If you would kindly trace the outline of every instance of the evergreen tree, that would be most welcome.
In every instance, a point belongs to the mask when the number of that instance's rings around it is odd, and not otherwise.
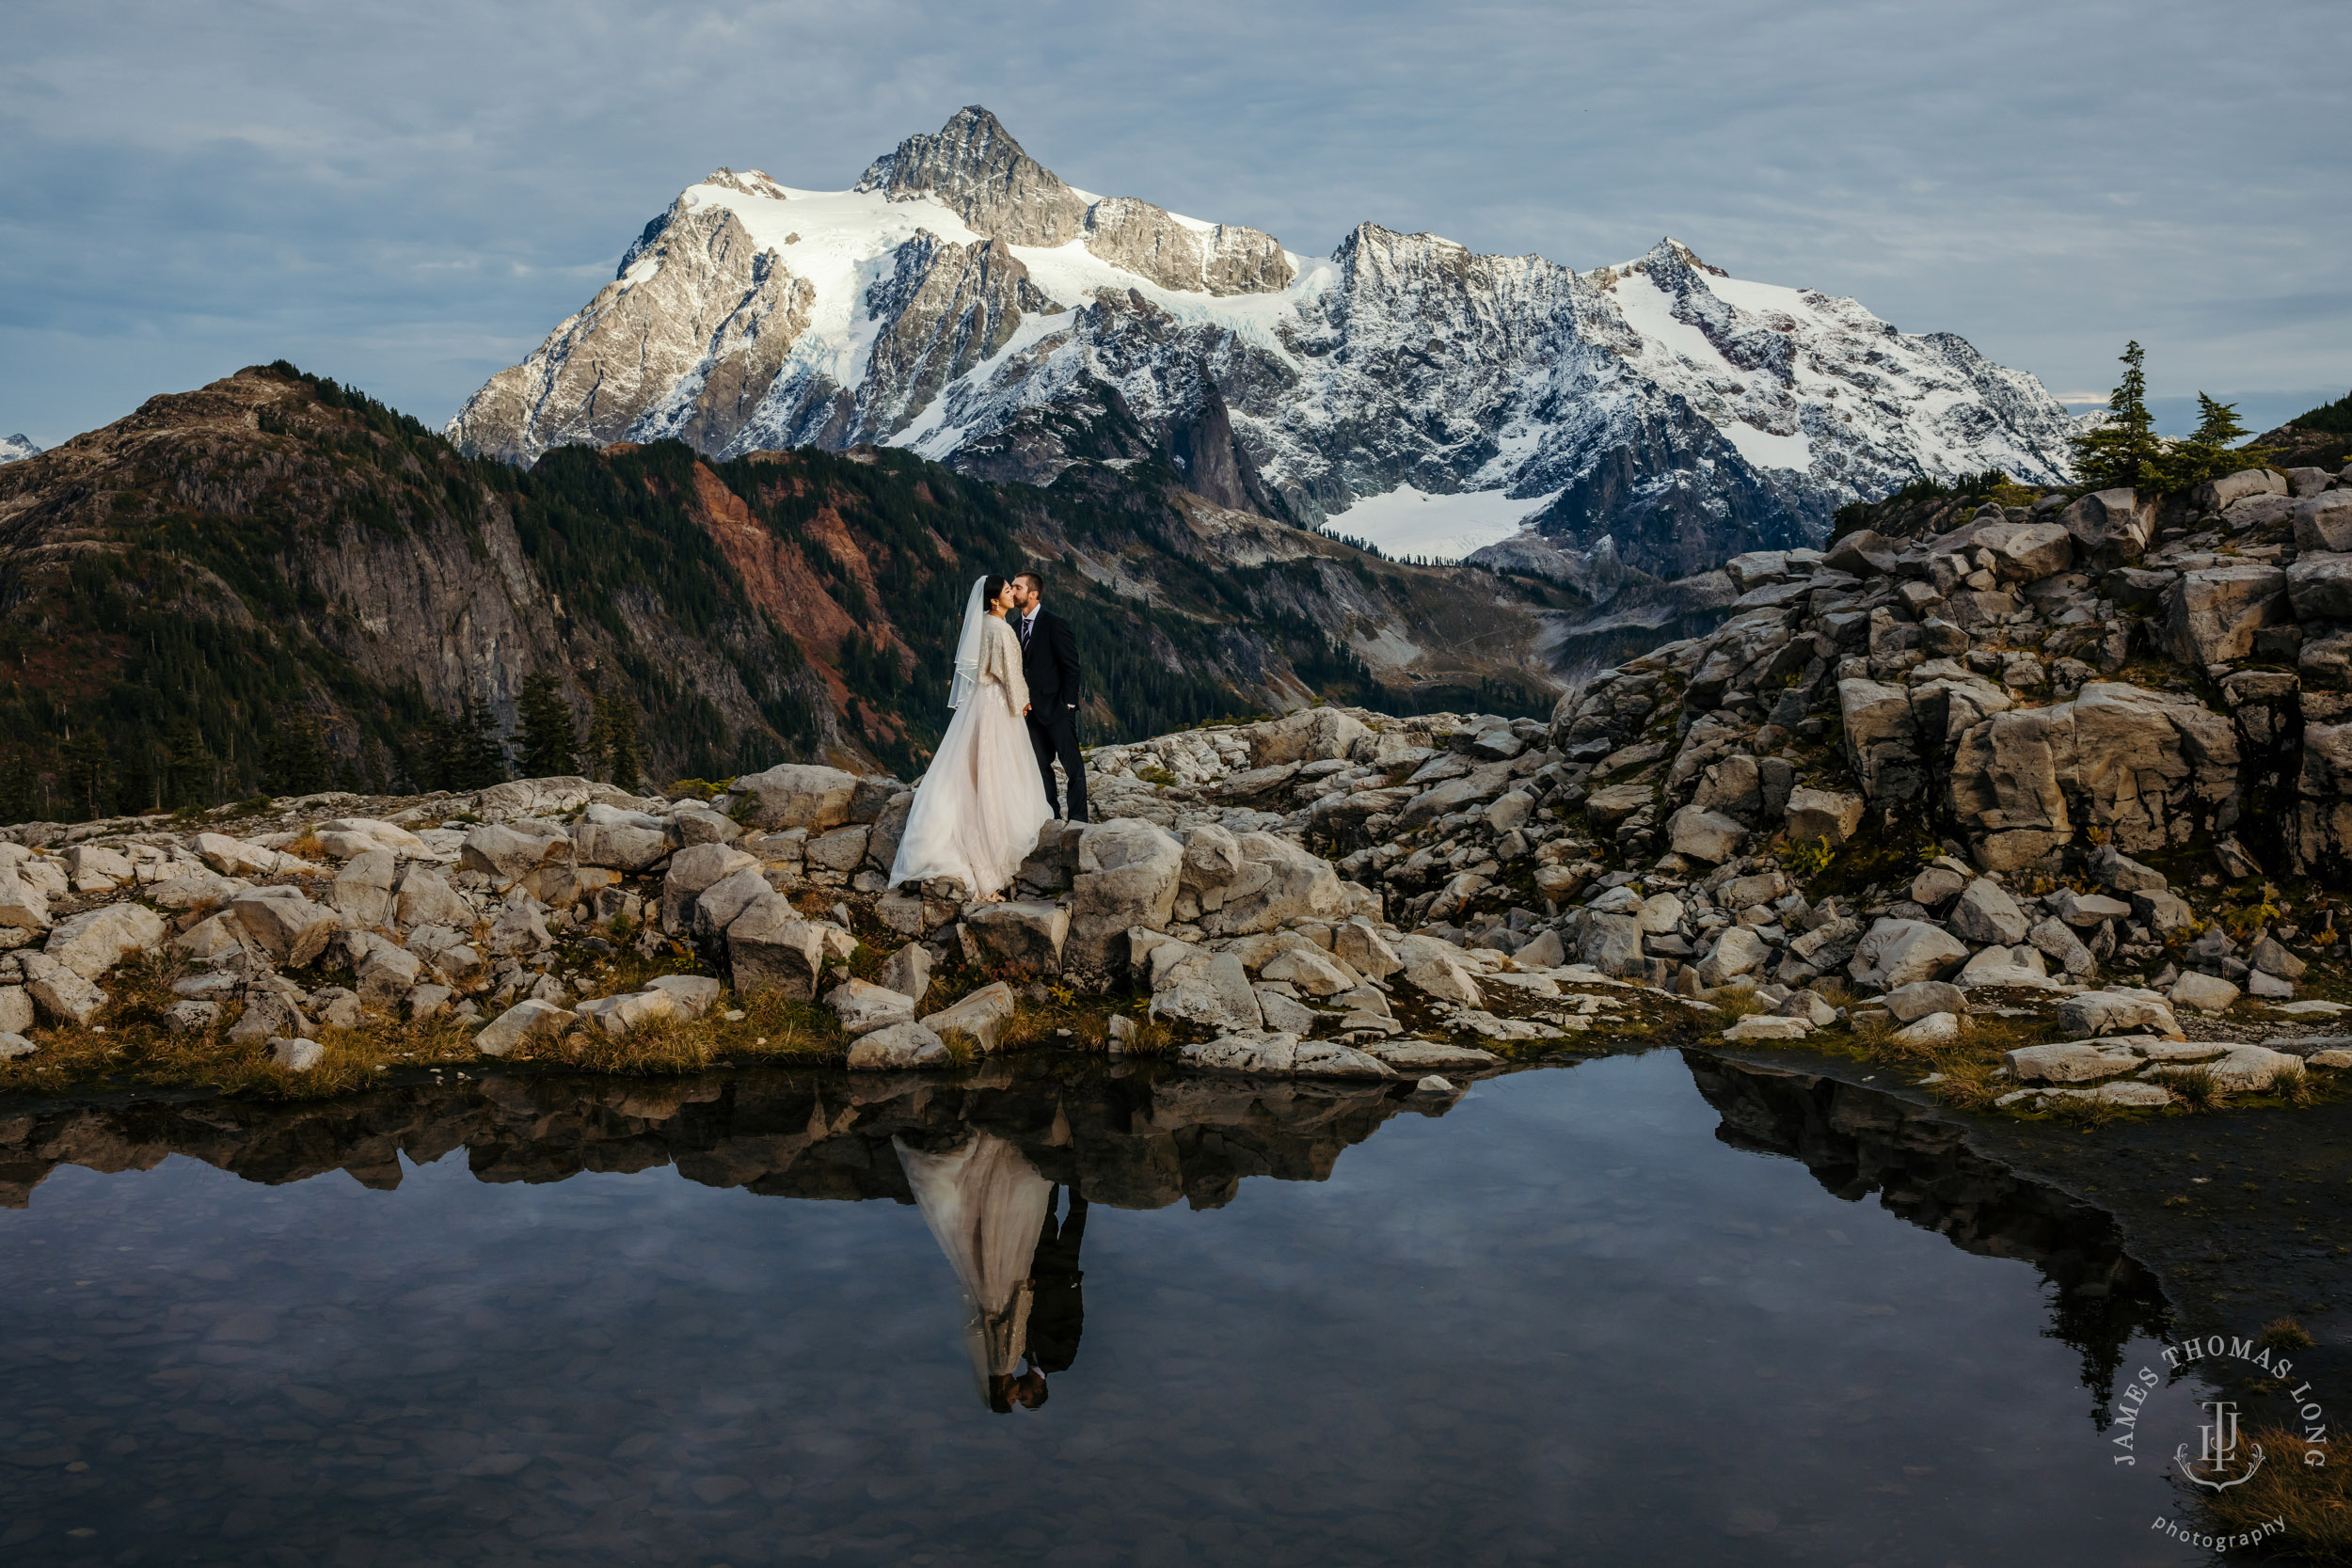
[[[507,749],[498,728],[496,718],[485,697],[477,694],[470,698],[461,716],[453,723],[451,767],[452,782],[444,787],[454,789],[479,789],[506,781],[511,775]]]
[[[62,750],[60,778],[66,811],[87,820],[107,816],[106,803],[112,791],[113,772],[112,760],[103,739],[94,730],[85,729],[79,736],[69,738]]]
[[[599,692],[596,696],[588,749],[596,771],[622,789],[634,792],[641,786],[643,761],[636,732],[636,715],[632,705],[617,695]]]
[[[2217,448],[2230,448],[2249,434],[2236,418],[2236,405],[2216,402],[2201,390],[2198,394],[2201,422],[2189,440],[2194,443]]]
[[[2146,404],[2143,348],[2134,340],[2120,357],[2126,370],[2108,402],[2107,418],[2100,426],[2071,439],[2078,483],[2092,490],[2161,483],[2156,468],[2164,451],[2164,443],[2154,435],[2153,416]]]
[[[0,821],[18,823],[36,819],[41,814],[42,804],[29,746],[22,746],[14,752],[4,770],[0,770]]]
[[[281,721],[273,732],[266,756],[265,787],[278,796],[298,796],[324,790],[331,785],[334,760],[318,718],[308,714],[299,714]]]
[[[199,726],[193,718],[183,715],[173,720],[166,732],[165,789],[168,805],[181,806],[209,804],[216,798],[218,760],[206,743]]]
[[[554,676],[536,673],[525,680],[519,697],[521,768],[526,776],[539,778],[573,774],[579,766],[573,715]]]

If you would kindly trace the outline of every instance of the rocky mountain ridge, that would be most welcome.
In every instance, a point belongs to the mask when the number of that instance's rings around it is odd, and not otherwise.
[[[1625,559],[1659,576],[1705,570],[1742,548],[1819,543],[1836,505],[1884,494],[1909,480],[2001,468],[2027,482],[2061,479],[2074,422],[2033,377],[1988,363],[1956,336],[1904,336],[1850,299],[1733,279],[1670,238],[1630,263],[1581,272],[1535,257],[1482,257],[1440,237],[1360,224],[1326,261],[1297,256],[1263,232],[1076,191],[1030,157],[986,110],[974,106],[877,160],[850,192],[810,192],[723,167],[690,188],[630,245],[613,283],[465,404],[448,431],[465,449],[524,463],[561,444],[676,436],[718,456],[807,444],[898,443],[975,474],[1047,484],[1078,458],[1165,459],[1210,501],[1373,539],[1396,555],[1466,544],[1458,506],[1402,513],[1366,501],[1482,497],[1479,530],[1497,540],[1521,520],[1555,549],[1589,550],[1608,537]]]
[[[1200,500],[1164,465],[1085,463],[1046,492],[963,477],[899,450],[767,453],[721,463],[672,441],[552,453],[530,472],[462,455],[421,427],[350,391],[286,367],[253,368],[198,391],[153,398],[132,417],[0,473],[0,812],[68,817],[215,803],[267,789],[428,784],[429,729],[480,709],[491,732],[516,731],[526,682],[545,674],[583,725],[600,697],[634,714],[644,769],[657,777],[725,776],[778,755],[915,769],[944,719],[946,646],[972,575],[1038,564],[1085,641],[1090,735],[1104,738],[1377,689],[1433,705],[1501,683],[1529,711],[1555,688],[1531,659],[1545,595],[1486,575],[1379,562],[1336,541]]]

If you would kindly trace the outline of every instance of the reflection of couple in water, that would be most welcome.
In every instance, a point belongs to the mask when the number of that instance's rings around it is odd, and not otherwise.
[[[1059,1188],[1046,1180],[1014,1145],[987,1132],[977,1132],[951,1150],[932,1154],[894,1139],[904,1172],[927,1224],[959,1276],[971,1315],[966,1326],[966,1342],[986,1402],[998,1413],[1009,1413],[1015,1402],[1034,1410],[1047,1399],[1046,1374],[1071,1366],[1082,1330],[1081,1274],[1077,1265],[1087,1205],[1073,1190],[1066,1214],[1057,1217]]]

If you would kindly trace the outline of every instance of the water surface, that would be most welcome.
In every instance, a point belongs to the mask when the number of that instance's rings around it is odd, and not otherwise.
[[[2117,1473],[2092,1413],[2116,1365],[2145,1361],[2161,1303],[2102,1214],[1971,1156],[1947,1125],[1868,1092],[1664,1052],[1490,1080],[1439,1116],[1414,1115],[1401,1090],[1320,1091],[1024,1063],[955,1085],[781,1072],[636,1087],[565,1080],[462,1082],[306,1111],[230,1102],[0,1117],[0,1549],[12,1563],[2169,1563],[2197,1559],[2147,1534],[2177,1503],[2153,1467]],[[1037,1266],[1023,1346],[1044,1402],[995,1412],[971,1354],[962,1290],[907,1180],[905,1154],[949,1154],[985,1134],[1044,1186],[1061,1236]],[[2187,1385],[2158,1396],[2193,1431]]]

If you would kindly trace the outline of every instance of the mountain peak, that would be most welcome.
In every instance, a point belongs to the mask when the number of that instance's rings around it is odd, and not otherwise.
[[[914,135],[870,165],[854,187],[859,192],[881,192],[892,200],[936,199],[974,229],[1014,245],[1057,246],[1080,236],[1085,221],[1088,201],[1025,150],[992,112],[977,104],[960,109],[935,135]]]
[[[22,434],[0,437],[0,463],[18,461],[40,454],[44,450]]]

